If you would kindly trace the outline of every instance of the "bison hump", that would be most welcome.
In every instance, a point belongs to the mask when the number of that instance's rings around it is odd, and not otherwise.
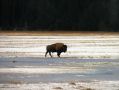
[[[62,48],[64,44],[62,43],[56,43],[56,47],[55,45],[56,50],[58,50]]]

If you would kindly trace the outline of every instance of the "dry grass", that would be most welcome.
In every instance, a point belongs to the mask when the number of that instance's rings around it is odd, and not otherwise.
[[[93,36],[98,35],[102,35],[100,36],[109,35],[113,35],[111,34],[115,35],[119,35],[119,32],[101,32],[97,31],[99,32],[95,31],[96,32],[92,31],[94,32],[86,31],[0,31],[0,36],[3,35],[16,36],[22,36],[20,35],[25,36],[30,36],[28,35],[33,36],[45,36],[43,35],[47,36],[45,35],[49,36],[56,35],[60,35],[64,36],[62,35],[66,36],[70,36],[83,35],[95,35]]]
[[[90,88],[84,88],[86,89],[81,89],[84,90],[95,90]]]
[[[96,89],[88,88],[87,88],[83,86],[80,86],[75,89],[84,90],[94,90]]]
[[[56,87],[52,89],[58,90],[62,90],[64,88],[60,87]]]
[[[7,82],[10,84],[21,84],[24,83],[18,80],[12,80]]]
[[[68,84],[72,85],[76,85],[76,83],[75,82],[71,82]]]

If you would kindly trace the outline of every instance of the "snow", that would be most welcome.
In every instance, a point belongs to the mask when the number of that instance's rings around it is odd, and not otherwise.
[[[82,58],[85,59],[96,58],[100,59],[104,58],[113,59],[119,59],[119,36],[117,35],[111,35],[105,36],[107,35],[86,36],[80,35],[82,36],[8,36],[2,35],[4,36],[0,36],[0,59],[3,58],[15,57],[34,57],[43,58],[43,59],[46,50],[46,46],[53,43],[60,42],[64,43],[68,46],[68,50],[66,53],[62,53],[60,57],[75,57],[78,59]],[[65,66],[63,61],[63,66],[55,66],[53,67],[52,65],[48,67],[44,66],[45,67],[37,66],[32,66],[33,64],[36,65],[37,61],[37,60],[34,61],[35,63],[28,61],[30,60],[25,60],[29,62],[24,66],[24,65],[20,65],[17,63],[23,63],[21,59],[20,58],[21,62],[16,63],[17,61],[15,63],[13,62],[7,61],[2,62],[3,65],[1,66],[0,70],[1,80],[4,80],[8,79],[12,81],[8,81],[10,82],[4,81],[7,83],[5,83],[1,81],[0,86],[0,90],[59,90],[57,89],[66,90],[84,90],[88,89],[101,90],[118,90],[119,88],[119,81],[115,80],[116,81],[110,81],[106,80],[106,81],[101,80],[83,81],[74,81],[76,80],[69,82],[60,82],[56,83],[54,82],[50,82],[42,83],[44,82],[34,83],[30,83],[19,81],[14,81],[14,76],[12,80],[11,78],[12,77],[6,78],[5,78],[4,74],[9,74],[7,75],[12,74],[18,76],[15,74],[26,75],[34,75],[39,74],[37,75],[44,74],[63,74],[68,73],[66,74],[73,73],[71,74],[78,73],[84,73],[76,75],[77,78],[84,77],[85,73],[93,73],[97,72],[95,67],[100,67],[104,65],[108,67],[108,65],[113,66],[118,66],[118,62],[109,63],[103,64],[106,62],[96,62],[89,64],[88,63],[90,62],[86,62],[82,65],[83,67],[84,68],[78,66],[82,66],[80,61],[80,65],[76,66],[70,66],[75,65],[76,61],[74,64],[71,63],[66,63],[71,65]],[[57,57],[55,52],[54,54],[53,52],[53,57]],[[115,68],[114,67],[115,72],[116,72]],[[58,61],[57,64],[59,65]],[[13,67],[9,67],[12,66],[13,64]],[[49,57],[49,56],[50,55],[46,56]],[[9,65],[9,66],[6,65],[10,64]],[[116,74],[117,75],[119,74],[113,73]]]
[[[0,84],[0,90],[118,90],[119,88],[119,81],[94,81],[84,82],[86,81],[82,82],[78,82],[72,81],[73,82],[65,83],[45,83],[29,84]]]
[[[42,67],[38,68],[0,68],[0,73],[20,73],[24,74],[22,73],[33,74],[52,74],[50,73],[54,74],[57,73],[57,74],[64,73],[85,73],[89,71],[94,71],[94,70],[90,68],[88,69],[79,68],[75,67],[59,67],[49,68],[51,67],[45,68],[40,68]]]
[[[64,43],[68,46],[68,50],[67,53],[63,53],[62,56],[65,57],[70,57],[87,58],[91,57],[94,58],[118,58],[119,54],[119,36],[110,35],[106,36],[100,36],[96,35],[98,36],[0,36],[0,57],[26,57],[44,57],[45,52],[46,50],[46,46],[53,43],[60,42]],[[56,54],[53,55],[56,56]]]

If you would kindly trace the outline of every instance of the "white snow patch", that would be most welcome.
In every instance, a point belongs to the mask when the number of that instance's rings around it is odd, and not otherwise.
[[[106,36],[100,36],[96,35],[98,36],[0,36],[0,57],[26,57],[44,57],[44,55],[46,51],[46,46],[53,43],[60,42],[67,44],[68,48],[68,51],[66,53],[62,53],[62,56],[65,57],[76,57],[81,58],[79,57],[88,58],[90,57],[95,58],[106,58],[118,58],[119,54],[119,36],[110,35]]]
[[[47,67],[49,68],[0,68],[0,73],[18,73],[31,74],[40,74],[45,73],[43,74],[57,73],[80,73],[78,72],[83,73],[87,73],[89,71],[96,71],[94,69],[88,68],[90,69],[86,69],[75,67],[57,67],[53,68]]]
[[[46,83],[30,84],[0,84],[0,90],[89,90],[87,89],[96,90],[118,90],[119,88],[119,81],[98,81],[94,80],[96,81],[84,82],[77,82],[73,81],[74,84],[70,84],[72,83],[72,81],[68,83],[69,82],[65,83]]]

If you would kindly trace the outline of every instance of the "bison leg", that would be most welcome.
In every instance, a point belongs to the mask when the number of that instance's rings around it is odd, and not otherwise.
[[[52,58],[51,52],[49,52],[49,54]]]
[[[47,56],[48,50],[45,54],[45,58]]]
[[[60,57],[60,54],[62,53],[57,53],[57,56]]]

